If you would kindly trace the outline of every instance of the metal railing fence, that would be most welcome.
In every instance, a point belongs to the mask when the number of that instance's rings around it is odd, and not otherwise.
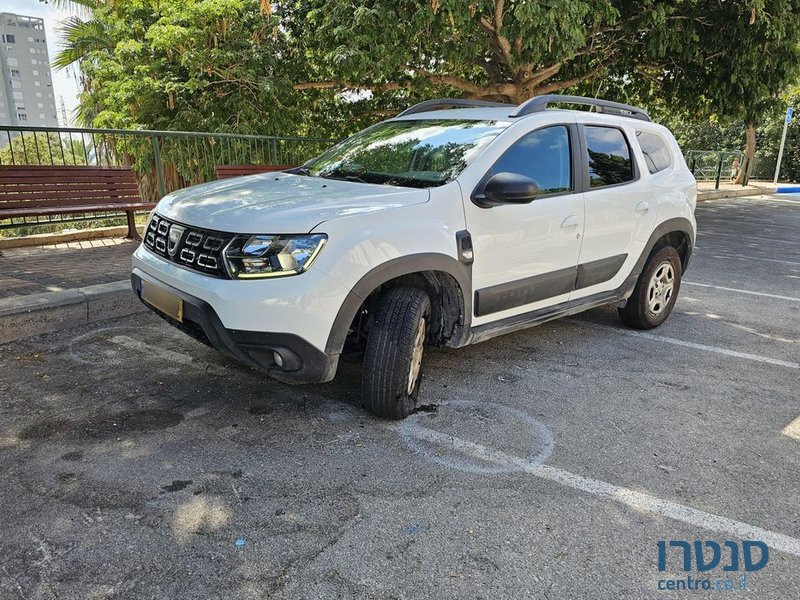
[[[170,192],[187,186],[214,180],[216,167],[227,165],[252,165],[283,166],[298,165],[319,154],[337,141],[332,139],[200,132],[11,126],[0,124],[0,165],[36,165],[113,167],[130,166],[136,173],[142,198],[154,202]],[[96,214],[86,215],[64,215],[60,217],[26,217],[0,223],[2,229],[68,221],[97,220],[115,215]]]
[[[720,181],[729,182],[734,179],[733,170],[742,171],[747,167],[744,153],[737,150],[714,151],[698,150],[687,150],[684,154],[688,166],[698,181],[715,181],[715,188],[719,189]],[[733,161],[738,160],[738,164]]]
[[[227,165],[252,165],[283,166],[298,165],[319,154],[337,141],[333,139],[202,132],[78,128],[33,127],[0,125],[0,165],[96,166],[100,167],[127,166],[135,170],[143,199],[154,202],[170,192],[187,186],[214,180],[216,167]],[[748,169],[743,152],[736,150],[712,151],[690,149],[684,153],[686,161],[698,181],[715,181],[715,187],[731,180],[734,160],[738,158],[738,170]],[[119,218],[118,214],[95,213],[42,217],[27,217],[0,222],[0,229],[66,222]],[[758,176],[761,161],[756,160],[751,170],[752,176]]]

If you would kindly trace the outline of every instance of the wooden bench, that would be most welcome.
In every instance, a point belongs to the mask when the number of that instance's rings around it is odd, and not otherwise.
[[[293,167],[290,165],[274,166],[272,165],[216,165],[215,171],[217,180],[248,175],[252,175],[260,173],[282,171]]]
[[[0,166],[0,219],[103,212],[126,212],[128,231],[127,237],[136,240],[140,239],[135,224],[134,211],[151,210],[156,204],[142,200],[135,174],[131,168],[120,167],[64,166],[42,166],[18,165],[14,166]]]

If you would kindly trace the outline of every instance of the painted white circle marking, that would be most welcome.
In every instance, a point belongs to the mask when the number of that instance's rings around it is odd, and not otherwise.
[[[536,465],[544,463],[552,454],[554,447],[553,437],[546,427],[528,414],[502,404],[490,402],[460,400],[441,403],[435,413],[418,412],[405,419],[398,429],[404,443],[412,450],[439,464],[469,473],[489,475],[525,471]]]

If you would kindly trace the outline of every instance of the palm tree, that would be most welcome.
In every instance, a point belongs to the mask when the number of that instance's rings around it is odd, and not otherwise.
[[[111,38],[105,24],[93,18],[85,21],[79,17],[72,15],[60,24],[59,29],[63,36],[63,43],[52,64],[58,68],[65,68],[84,59],[92,52],[100,50],[114,51],[115,43]]]
[[[52,0],[53,5],[71,10],[77,13],[61,22],[59,29],[63,37],[62,47],[56,56],[52,66],[59,68],[65,68],[86,58],[89,53],[98,50],[113,50],[114,44],[104,23],[93,17],[94,12],[99,9],[113,4],[113,0]]]
[[[59,30],[62,36],[62,44],[51,65],[61,70],[74,65],[80,68],[84,61],[91,60],[92,53],[101,52],[113,52],[116,45],[105,22],[94,17],[95,11],[113,5],[114,0],[51,0],[55,6],[67,9],[75,13],[60,23]],[[90,124],[101,108],[85,94],[77,110],[77,120],[85,125]],[[89,91],[92,83],[86,79],[85,71],[81,69],[81,85],[85,91]]]

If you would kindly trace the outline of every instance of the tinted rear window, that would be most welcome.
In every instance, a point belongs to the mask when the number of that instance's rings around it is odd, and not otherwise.
[[[650,173],[653,174],[663,170],[669,167],[671,163],[671,156],[665,142],[659,135],[647,132],[637,131],[636,136]]]
[[[585,126],[585,133],[589,166],[590,184],[591,188],[620,184],[634,179],[633,165],[629,146],[622,131],[611,127],[595,126]]]

